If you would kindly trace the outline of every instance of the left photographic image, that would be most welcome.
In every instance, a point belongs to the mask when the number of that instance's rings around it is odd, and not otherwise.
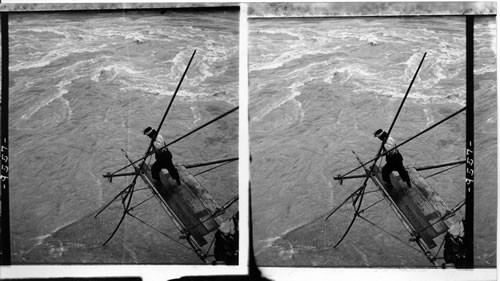
[[[238,198],[238,138],[239,6],[193,7],[159,9],[13,12],[8,15],[9,77],[9,184],[11,264],[210,264],[237,265],[239,249]]]

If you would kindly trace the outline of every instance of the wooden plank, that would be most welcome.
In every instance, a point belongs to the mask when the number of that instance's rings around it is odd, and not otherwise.
[[[183,228],[179,230],[183,232],[188,229],[193,228],[190,233],[199,246],[202,246],[208,243],[203,236],[209,232],[202,226],[196,227],[195,226],[200,223],[196,221],[196,217],[193,213],[187,206],[183,197],[180,193],[180,189],[175,187],[176,183],[167,173],[168,177],[165,177],[163,170],[160,174],[161,181],[168,183],[167,185],[163,184],[162,185],[154,184],[153,185],[165,203],[174,214],[176,216],[171,219],[178,220],[178,224]],[[145,165],[145,174],[149,180],[153,183],[153,182],[149,165]],[[172,184],[168,182],[172,180]]]
[[[175,219],[179,220],[183,228],[181,231],[187,231],[201,247],[208,243],[203,237],[215,230],[219,227],[219,222],[210,216],[218,206],[210,195],[193,176],[188,173],[184,167],[179,166],[178,169],[181,181],[181,185],[177,185],[176,181],[168,174],[167,170],[163,169],[160,173],[161,185],[155,184],[154,187],[158,192],[164,201],[175,215]],[[145,173],[152,183],[149,165],[145,168]]]
[[[203,211],[203,206],[195,206],[196,200],[189,192],[183,183],[179,187],[171,177],[169,181],[165,181],[165,174],[162,172],[161,176],[163,185],[159,188],[166,194],[162,194],[166,201],[186,227],[189,232],[201,247],[207,243],[203,236],[207,235],[210,231],[201,224],[198,218],[199,213]]]
[[[180,231],[181,231],[185,228],[181,221],[180,220],[175,214],[172,209],[168,206],[156,187],[153,183],[154,182],[152,179],[150,168],[148,165],[144,165],[143,172],[139,174],[141,177],[147,185],[151,188],[153,193],[160,199],[162,204],[161,205],[165,210],[167,214],[172,220]]]
[[[433,239],[438,235],[425,216],[408,191],[414,188],[408,189],[407,185],[400,180],[392,179],[393,188],[388,188],[384,185],[386,191],[398,208],[415,230],[420,237],[425,243],[431,249],[437,246]],[[376,178],[382,183],[384,182],[382,178],[381,170],[376,166]]]
[[[438,214],[440,218],[444,217],[449,215],[450,211],[443,199],[439,195],[425,180],[418,172],[415,167],[408,167],[408,172],[414,183],[415,183],[422,195],[432,205],[434,209]],[[446,229],[442,232],[447,231],[447,229],[458,222],[458,221],[455,217],[451,216],[442,222],[446,225]]]
[[[423,215],[434,230],[429,232],[433,237],[436,237],[448,230],[448,226],[441,218],[449,211],[445,203],[435,191],[420,175],[413,167],[408,167],[407,171],[412,182],[412,188],[406,190],[411,199],[422,212]],[[407,187],[405,184],[397,173],[392,175],[392,182],[398,182],[398,185]]]
[[[219,210],[221,208],[220,206],[207,191],[197,180],[195,177],[190,174],[184,166],[177,166],[178,171],[180,176],[182,180],[187,186],[194,194],[212,214]],[[220,225],[220,220],[219,223]]]
[[[371,178],[373,182],[384,194],[389,203],[391,208],[393,209],[395,213],[409,233],[415,233],[415,230],[406,217],[404,217],[401,211],[391,198],[386,189],[380,176],[376,176],[380,174],[380,169],[377,167],[375,167],[372,174]]]
[[[380,169],[378,166],[374,166],[371,175],[370,172],[371,168],[363,167],[367,175],[369,174],[372,181],[377,187],[384,195],[385,199],[388,201],[391,208],[395,213],[398,218],[409,233],[415,233],[415,230],[406,217],[402,213],[398,207],[387,192],[382,179],[380,175]],[[356,157],[360,164],[362,164],[362,161],[355,152]],[[427,246],[418,241],[416,242],[425,247]]]

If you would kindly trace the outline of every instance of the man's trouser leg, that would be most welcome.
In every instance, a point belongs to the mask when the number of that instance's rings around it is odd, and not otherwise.
[[[151,167],[151,171],[153,179],[160,181],[160,177],[159,175],[161,168],[157,160]]]
[[[392,187],[392,184],[390,179],[390,175],[391,173],[394,169],[390,162],[387,162],[385,166],[382,169],[382,177],[386,184],[390,187]]]
[[[172,166],[173,167],[168,166],[170,167],[167,167],[167,169],[169,172],[169,173],[174,180],[176,180],[177,184],[180,185],[181,183],[179,174],[176,168]]]
[[[402,154],[397,153],[395,159],[396,164],[395,167],[396,170],[399,174],[403,181],[407,183],[409,187],[411,185],[410,179],[408,173],[405,168],[403,164],[403,157],[400,155]]]

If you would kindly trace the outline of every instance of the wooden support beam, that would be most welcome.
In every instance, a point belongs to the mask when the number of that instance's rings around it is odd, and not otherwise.
[[[236,161],[238,160],[238,157],[233,157],[231,158],[227,158],[219,159],[211,161],[201,162],[184,164],[180,165],[188,169],[193,168],[211,165],[217,164],[225,162]]]
[[[461,164],[465,164],[466,162],[465,160],[461,160],[459,161],[450,162],[439,164],[416,167],[414,168],[418,171],[433,169],[438,168],[455,165]],[[365,178],[366,176],[366,174],[360,175],[362,174],[359,175],[355,175],[342,177],[340,176],[334,177],[335,180],[354,179],[359,178]]]

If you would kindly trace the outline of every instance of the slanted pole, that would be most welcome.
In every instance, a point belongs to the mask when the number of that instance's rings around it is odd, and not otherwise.
[[[424,60],[427,53],[425,52],[414,75],[402,101],[394,118],[388,131],[387,130],[387,135],[390,136],[390,132],[391,133],[397,119],[404,104],[412,86],[422,65]],[[383,144],[385,144],[385,141],[383,141]],[[384,145],[380,146],[383,147],[383,146]]]
[[[237,110],[239,108],[238,106],[221,115],[217,117],[198,127],[182,136],[172,141],[161,148],[162,149],[167,147],[175,143],[192,134],[213,123],[224,117]],[[154,148],[152,151],[148,153],[144,156],[143,157],[136,160],[123,167],[112,173],[110,174],[112,175],[121,171],[131,166],[148,157],[155,153],[156,151]]]
[[[197,224],[192,226],[188,229],[187,228],[186,232],[189,232],[199,226],[203,224],[211,219],[215,218],[225,213],[226,210],[230,207],[237,201],[239,200],[239,199],[238,195],[236,195],[215,212],[208,217],[201,221]]]
[[[123,214],[114,230],[107,240],[103,244],[103,246],[107,244],[118,230],[126,215],[129,211],[129,209],[137,178],[138,178],[141,171],[146,161],[147,156],[142,159],[143,160],[138,169],[136,169],[136,173],[132,181],[132,182],[126,190],[125,201],[128,198],[127,206],[124,210]],[[158,127],[157,132],[161,129],[162,125],[177,94],[181,84],[187,72],[196,52],[196,49],[192,55],[188,64],[179,82],[167,108],[161,121]],[[152,138],[145,155],[148,155],[153,145],[155,138]]]
[[[231,158],[227,158],[219,159],[211,161],[202,162],[186,164],[182,164],[182,166],[183,166],[187,169],[205,166],[222,163],[227,162],[235,161],[238,160],[238,157],[233,157]]]
[[[387,137],[389,137],[396,122],[409,93],[422,65],[427,53],[425,52],[412,79],[407,89],[403,99],[400,104],[397,112],[393,119],[393,120],[387,132]],[[378,151],[377,156],[378,157],[383,150],[385,144],[387,140],[386,138],[385,140],[383,140]],[[372,166],[369,171],[368,176],[372,174],[374,166]],[[366,186],[367,180],[368,182],[369,177],[366,177],[364,181],[363,186]],[[355,202],[358,199],[356,198]]]
[[[416,170],[419,171],[432,169],[444,167],[457,165],[464,164],[465,162],[465,160],[458,160],[460,161],[456,161],[439,164],[434,165],[430,165],[419,167],[415,167]]]
[[[127,187],[122,190],[111,200],[102,208],[101,209],[94,217],[95,219],[100,214],[115,201],[123,194],[128,194],[131,187],[131,185],[128,185]]]
[[[167,108],[159,125],[157,129],[157,133],[159,133],[167,115],[179,90],[182,83],[189,68],[194,57],[196,53],[196,49],[195,49],[189,61],[177,86],[171,99]],[[153,145],[154,139],[152,139],[151,146]]]
[[[355,196],[356,195],[361,191],[361,187],[355,191],[350,194],[344,201],[332,210],[328,214],[325,218],[324,220],[326,221],[327,220],[341,207],[348,202],[348,200]]]
[[[355,215],[351,221],[346,231],[339,241],[335,244],[334,248],[338,246],[343,240],[347,234],[350,230],[355,220],[359,213],[361,207],[365,189],[366,189],[368,179],[372,173],[375,165],[371,166],[369,172],[366,168],[367,175],[362,184],[357,195],[354,199],[353,205],[355,209]],[[392,122],[387,133],[388,137],[392,130],[402,108],[408,95],[413,84],[417,76],[425,58],[426,54],[425,52],[415,73],[409,86],[408,87],[404,97]],[[385,144],[387,140],[383,140],[381,144],[377,153],[376,159],[379,158]]]
[[[414,168],[418,171],[433,169],[449,166],[465,164],[466,160],[459,160],[461,161],[456,161],[444,163],[440,164],[423,166]],[[340,175],[338,176],[333,177],[334,180],[343,180],[347,179],[364,178],[366,177],[366,174],[362,174],[357,175],[354,175],[342,177]],[[366,165],[366,163],[362,165]]]
[[[387,136],[389,136],[392,131],[394,125],[404,104],[407,97],[421,67],[426,55],[426,53],[425,52],[414,75],[402,101],[394,118],[387,132]],[[387,140],[383,140],[380,147],[376,157],[374,160],[376,160],[379,158],[386,141]],[[342,177],[343,177],[360,168],[365,165],[363,165],[359,167],[348,172],[341,176]],[[373,166],[370,170],[370,175],[373,171]],[[368,179],[368,178],[365,179],[365,185]]]
[[[361,168],[362,168],[368,164],[379,159],[379,158],[384,156],[391,151],[400,147],[412,140],[427,132],[445,122],[454,117],[460,113],[466,110],[467,107],[463,107],[463,108],[459,110],[451,115],[440,121],[427,128],[421,132],[413,136],[397,145],[393,148],[387,151],[368,161],[363,163],[359,166],[342,175],[340,175],[335,179],[341,179],[355,171]]]
[[[214,170],[218,168],[226,165],[231,162],[224,162],[222,163],[210,168],[197,173],[194,175],[193,176],[195,177],[208,172]]]
[[[128,172],[126,173],[116,174],[112,175],[108,173],[108,174],[103,175],[104,178],[109,178],[111,182],[112,178],[117,177],[131,176],[135,176],[136,174],[136,172]]]
[[[187,65],[172,97],[164,114],[156,130],[156,131],[158,135],[160,131],[173,102],[180,88],[181,83],[182,83],[196,52],[196,50],[195,49]],[[149,155],[148,154],[153,146],[153,144],[155,140],[155,138],[151,138],[151,140],[145,155]],[[143,165],[144,165],[146,157],[142,160],[144,160],[139,167],[139,170],[141,170]],[[135,183],[136,178],[137,180],[138,174],[137,173],[134,179],[134,180]]]
[[[424,177],[424,179],[430,178],[439,174],[446,172],[459,166],[465,163],[465,160],[464,163],[460,163],[455,165],[451,167],[449,167],[443,170],[441,170],[430,175],[426,175],[428,176]]]
[[[134,180],[130,185],[130,189],[126,194],[124,200],[124,201],[128,199],[127,205],[123,212],[123,213],[117,225],[112,233],[109,237],[103,244],[103,246],[107,244],[112,238],[118,230],[125,217],[128,213],[131,202],[133,192],[136,181]]]

